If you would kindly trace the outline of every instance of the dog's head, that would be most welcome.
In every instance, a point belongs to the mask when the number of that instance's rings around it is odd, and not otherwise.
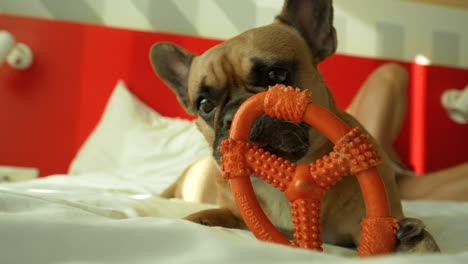
[[[335,111],[334,101],[322,79],[317,67],[320,62],[334,53],[336,46],[336,34],[332,24],[333,13],[331,0],[286,0],[282,10],[272,24],[247,31],[210,49],[201,55],[193,54],[172,43],[158,43],[153,46],[150,53],[151,62],[157,74],[176,94],[180,102],[188,113],[199,116],[196,122],[199,128],[213,148],[213,154],[219,163],[220,153],[216,148],[223,139],[227,138],[233,117],[237,109],[246,99],[255,94],[266,90],[269,86],[279,83],[310,90],[315,102],[330,110]],[[324,143],[324,137],[305,124],[296,124],[263,116],[254,123],[250,140],[264,145],[266,150],[294,162],[299,161],[315,148]]]

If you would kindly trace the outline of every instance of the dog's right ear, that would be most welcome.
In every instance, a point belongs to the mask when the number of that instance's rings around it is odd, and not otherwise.
[[[179,101],[189,114],[194,114],[188,96],[188,79],[192,61],[196,54],[191,53],[173,43],[165,42],[161,42],[152,46],[150,52],[150,60],[156,73],[176,94]]]
[[[314,56],[315,63],[318,64],[336,51],[337,43],[336,32],[333,26],[333,11],[332,0],[285,0],[281,13],[277,16],[277,20],[287,25],[294,27],[303,37],[309,46]]]

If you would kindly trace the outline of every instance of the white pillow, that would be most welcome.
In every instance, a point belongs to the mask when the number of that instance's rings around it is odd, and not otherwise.
[[[210,151],[205,140],[193,122],[181,119],[163,117],[147,106],[137,98],[128,90],[123,81],[119,81],[114,89],[99,123],[83,145],[69,167],[69,174],[77,174],[103,172],[116,172],[122,177],[142,180],[152,184],[157,184],[166,186],[171,182],[190,164],[199,159],[210,155]],[[162,186],[153,186],[160,192]]]

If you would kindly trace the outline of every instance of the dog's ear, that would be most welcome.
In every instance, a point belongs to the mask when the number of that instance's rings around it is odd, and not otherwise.
[[[337,45],[336,32],[333,26],[333,13],[332,0],[285,0],[281,13],[277,16],[277,20],[283,23],[291,26],[297,29],[301,34],[311,49],[313,53],[316,64],[318,64],[326,58],[334,53]]]
[[[150,52],[150,58],[153,68],[158,76],[175,92],[179,101],[189,114],[194,114],[188,96],[188,78],[192,61],[196,54],[191,53],[173,43],[165,42],[161,42],[152,46]]]

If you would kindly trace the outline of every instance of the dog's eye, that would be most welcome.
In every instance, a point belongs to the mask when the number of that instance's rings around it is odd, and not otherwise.
[[[201,98],[203,99],[199,100],[198,106],[198,110],[200,114],[205,115],[210,113],[214,110],[216,106],[213,102],[206,98]]]
[[[286,81],[288,77],[288,71],[283,69],[273,69],[268,72],[268,77],[269,81],[273,84],[282,83],[286,82]]]

